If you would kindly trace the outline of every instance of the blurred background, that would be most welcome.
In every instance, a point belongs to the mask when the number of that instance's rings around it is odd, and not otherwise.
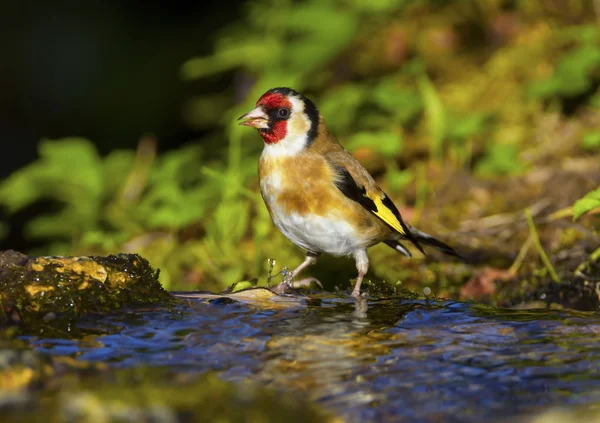
[[[276,231],[258,194],[256,168],[263,142],[253,130],[237,127],[235,119],[250,108],[262,93],[273,86],[291,86],[314,100],[337,138],[364,163],[402,210],[406,220],[471,253],[471,264],[512,267],[529,233],[525,219],[484,220],[529,208],[542,217],[566,210],[567,219],[540,234],[555,264],[561,265],[560,252],[573,245],[584,245],[583,255],[591,251],[582,240],[594,239],[594,223],[572,223],[572,203],[598,187],[600,151],[600,1],[579,0],[251,0],[226,0],[217,4],[149,1],[64,2],[4,2],[0,7],[3,46],[0,67],[0,136],[6,149],[0,156],[1,246],[36,254],[104,254],[137,251],[160,269],[163,285],[176,289],[221,289],[235,282],[256,278],[265,283],[269,258],[276,258],[275,270],[300,263],[304,253]],[[430,264],[420,256],[407,262],[386,246],[373,248],[371,278],[410,287],[437,286],[437,293],[454,292],[472,277],[473,266],[453,263]],[[351,261],[324,258],[313,272],[328,284],[346,286],[355,272]]]

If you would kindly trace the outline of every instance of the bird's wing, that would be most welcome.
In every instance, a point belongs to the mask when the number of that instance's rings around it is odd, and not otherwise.
[[[335,183],[336,187],[348,198],[355,201],[413,243],[420,251],[424,253],[423,249],[401,217],[400,213],[394,204],[391,200],[376,183],[368,172],[350,153],[345,150],[339,150],[325,155],[328,162],[334,171],[336,176]]]

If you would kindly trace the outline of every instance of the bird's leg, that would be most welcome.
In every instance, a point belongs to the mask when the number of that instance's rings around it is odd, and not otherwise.
[[[275,287],[274,286],[274,291],[281,294],[285,292],[289,288],[296,288],[308,286],[313,282],[317,283],[322,288],[321,283],[315,278],[309,278],[303,279],[299,281],[293,281],[293,278],[299,274],[303,270],[307,267],[315,264],[320,253],[314,253],[309,251],[306,254],[305,260],[298,266],[292,271],[286,274],[283,281]]]
[[[310,266],[315,264],[317,262],[317,258],[319,254],[310,252],[307,252],[306,255],[305,260],[291,272],[286,275],[284,281],[287,281],[288,284],[291,283],[292,279],[298,275],[301,271]]]
[[[358,298],[360,295],[360,289],[362,281],[364,277],[364,275],[363,273],[359,271],[354,288],[351,295],[353,296],[351,297]]]
[[[366,250],[359,250],[353,253],[355,260],[358,274],[354,288],[351,295],[356,298],[360,296],[360,288],[364,277],[368,270],[369,262]]]

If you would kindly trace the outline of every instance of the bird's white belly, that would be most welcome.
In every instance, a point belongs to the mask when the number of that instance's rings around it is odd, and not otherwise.
[[[261,190],[265,201],[271,210],[271,216],[275,225],[284,235],[294,243],[304,249],[313,252],[323,252],[338,256],[351,254],[356,250],[365,247],[365,241],[349,222],[343,220],[342,216],[337,216],[334,211],[325,216],[308,213],[303,214],[285,211],[277,205],[275,200],[283,188],[277,173],[273,173],[261,181]]]
[[[350,254],[362,246],[353,227],[349,224],[334,217],[319,216],[308,214],[302,215],[295,213],[288,214],[280,213],[273,209],[272,217],[275,224],[282,233],[295,244],[307,250],[314,252],[323,252],[338,256],[346,255]]]

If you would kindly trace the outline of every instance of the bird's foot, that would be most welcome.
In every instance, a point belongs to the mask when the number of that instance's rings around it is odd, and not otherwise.
[[[351,294],[351,296],[355,298],[359,298],[361,295],[360,290],[353,290]]]
[[[291,287],[294,288],[299,288],[310,287],[311,283],[315,283],[317,285],[322,289],[323,289],[323,287],[321,283],[318,279],[313,277],[308,277],[310,278],[305,278],[298,281],[292,281],[291,283]]]
[[[313,277],[305,278],[297,281],[293,281],[292,277],[288,277],[289,273],[281,283],[280,283],[271,289],[277,294],[282,295],[286,293],[290,289],[303,288],[310,287],[312,283],[317,284],[322,290],[323,287],[319,280]]]

